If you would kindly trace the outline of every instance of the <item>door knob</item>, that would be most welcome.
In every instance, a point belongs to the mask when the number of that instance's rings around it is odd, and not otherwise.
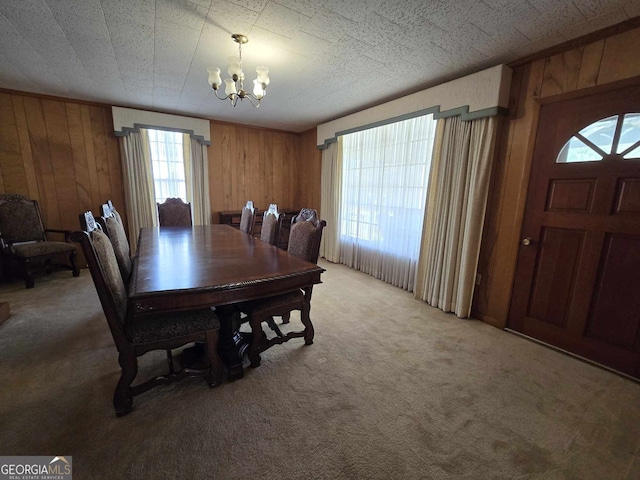
[[[532,243],[532,241],[530,237],[525,237],[527,238],[522,239],[522,245],[527,246],[531,245]]]

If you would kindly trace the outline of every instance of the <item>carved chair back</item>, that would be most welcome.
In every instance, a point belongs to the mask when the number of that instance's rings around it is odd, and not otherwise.
[[[268,211],[264,211],[260,237],[261,240],[272,245],[278,245],[280,237],[280,232],[284,215],[284,214],[278,212],[276,204],[270,204]]]
[[[106,218],[113,217],[122,225],[124,226],[124,224],[121,216],[114,206],[111,200],[107,200],[107,202],[101,206],[102,213],[102,217]]]
[[[317,263],[322,235],[323,228],[327,225],[325,220],[319,220],[316,209],[303,208],[299,214],[292,219],[292,224],[289,238],[288,253],[292,254],[312,263]]]
[[[253,228],[255,221],[256,208],[254,208],[253,201],[249,200],[243,208],[241,214],[239,230],[250,235],[253,233]]]
[[[112,244],[93,215],[91,211],[80,214],[80,222],[82,231],[73,232],[71,236],[73,241],[80,243],[100,301],[115,344],[120,352],[130,344],[125,335],[124,326],[127,313],[127,305],[128,295],[120,271]]]
[[[191,203],[185,203],[179,198],[167,198],[164,203],[157,203],[159,226],[192,226]]]
[[[104,209],[109,206],[105,204],[103,207],[103,213],[106,209],[108,216],[104,217],[99,217],[96,220],[111,241],[118,264],[123,281],[127,284],[131,275],[132,267],[132,262],[129,244],[123,225],[118,221],[113,212],[110,208]]]

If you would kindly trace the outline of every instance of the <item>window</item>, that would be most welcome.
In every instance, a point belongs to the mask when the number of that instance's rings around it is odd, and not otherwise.
[[[340,240],[343,262],[395,285],[410,288],[419,253],[429,173],[436,121],[429,115],[345,135],[342,142],[342,193],[339,217],[340,221]],[[399,270],[406,272],[398,275]]]
[[[615,155],[624,159],[640,158],[640,113],[629,113],[622,115],[616,115],[599,120],[589,125],[576,134],[564,145],[556,159],[556,163],[569,163],[602,161],[606,156]]]
[[[154,182],[155,198],[157,203],[162,203],[168,198],[180,198],[187,203],[184,153],[183,148],[183,134],[179,132],[148,129],[153,178]]]

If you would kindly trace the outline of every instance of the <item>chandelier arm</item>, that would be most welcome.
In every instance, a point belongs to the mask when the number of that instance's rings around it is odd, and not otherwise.
[[[213,89],[215,95],[218,99],[222,100],[226,100],[230,98],[230,95],[227,95],[223,97],[219,96],[217,92],[218,92],[217,89]]]
[[[262,99],[258,99],[252,94],[247,94],[246,96],[245,94],[245,99],[248,99],[252,106],[256,108],[259,108],[261,100]],[[253,100],[257,100],[257,104],[253,102]]]

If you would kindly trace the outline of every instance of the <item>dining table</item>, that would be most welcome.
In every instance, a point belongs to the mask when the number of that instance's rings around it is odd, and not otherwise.
[[[139,233],[137,251],[129,284],[128,306],[132,321],[146,315],[213,307],[220,320],[218,351],[227,368],[229,381],[243,377],[242,353],[246,345],[238,331],[240,324],[240,306],[243,302],[282,294],[300,289],[309,290],[312,286],[321,282],[322,268],[228,225],[215,224],[184,227],[162,227],[142,228]]]

